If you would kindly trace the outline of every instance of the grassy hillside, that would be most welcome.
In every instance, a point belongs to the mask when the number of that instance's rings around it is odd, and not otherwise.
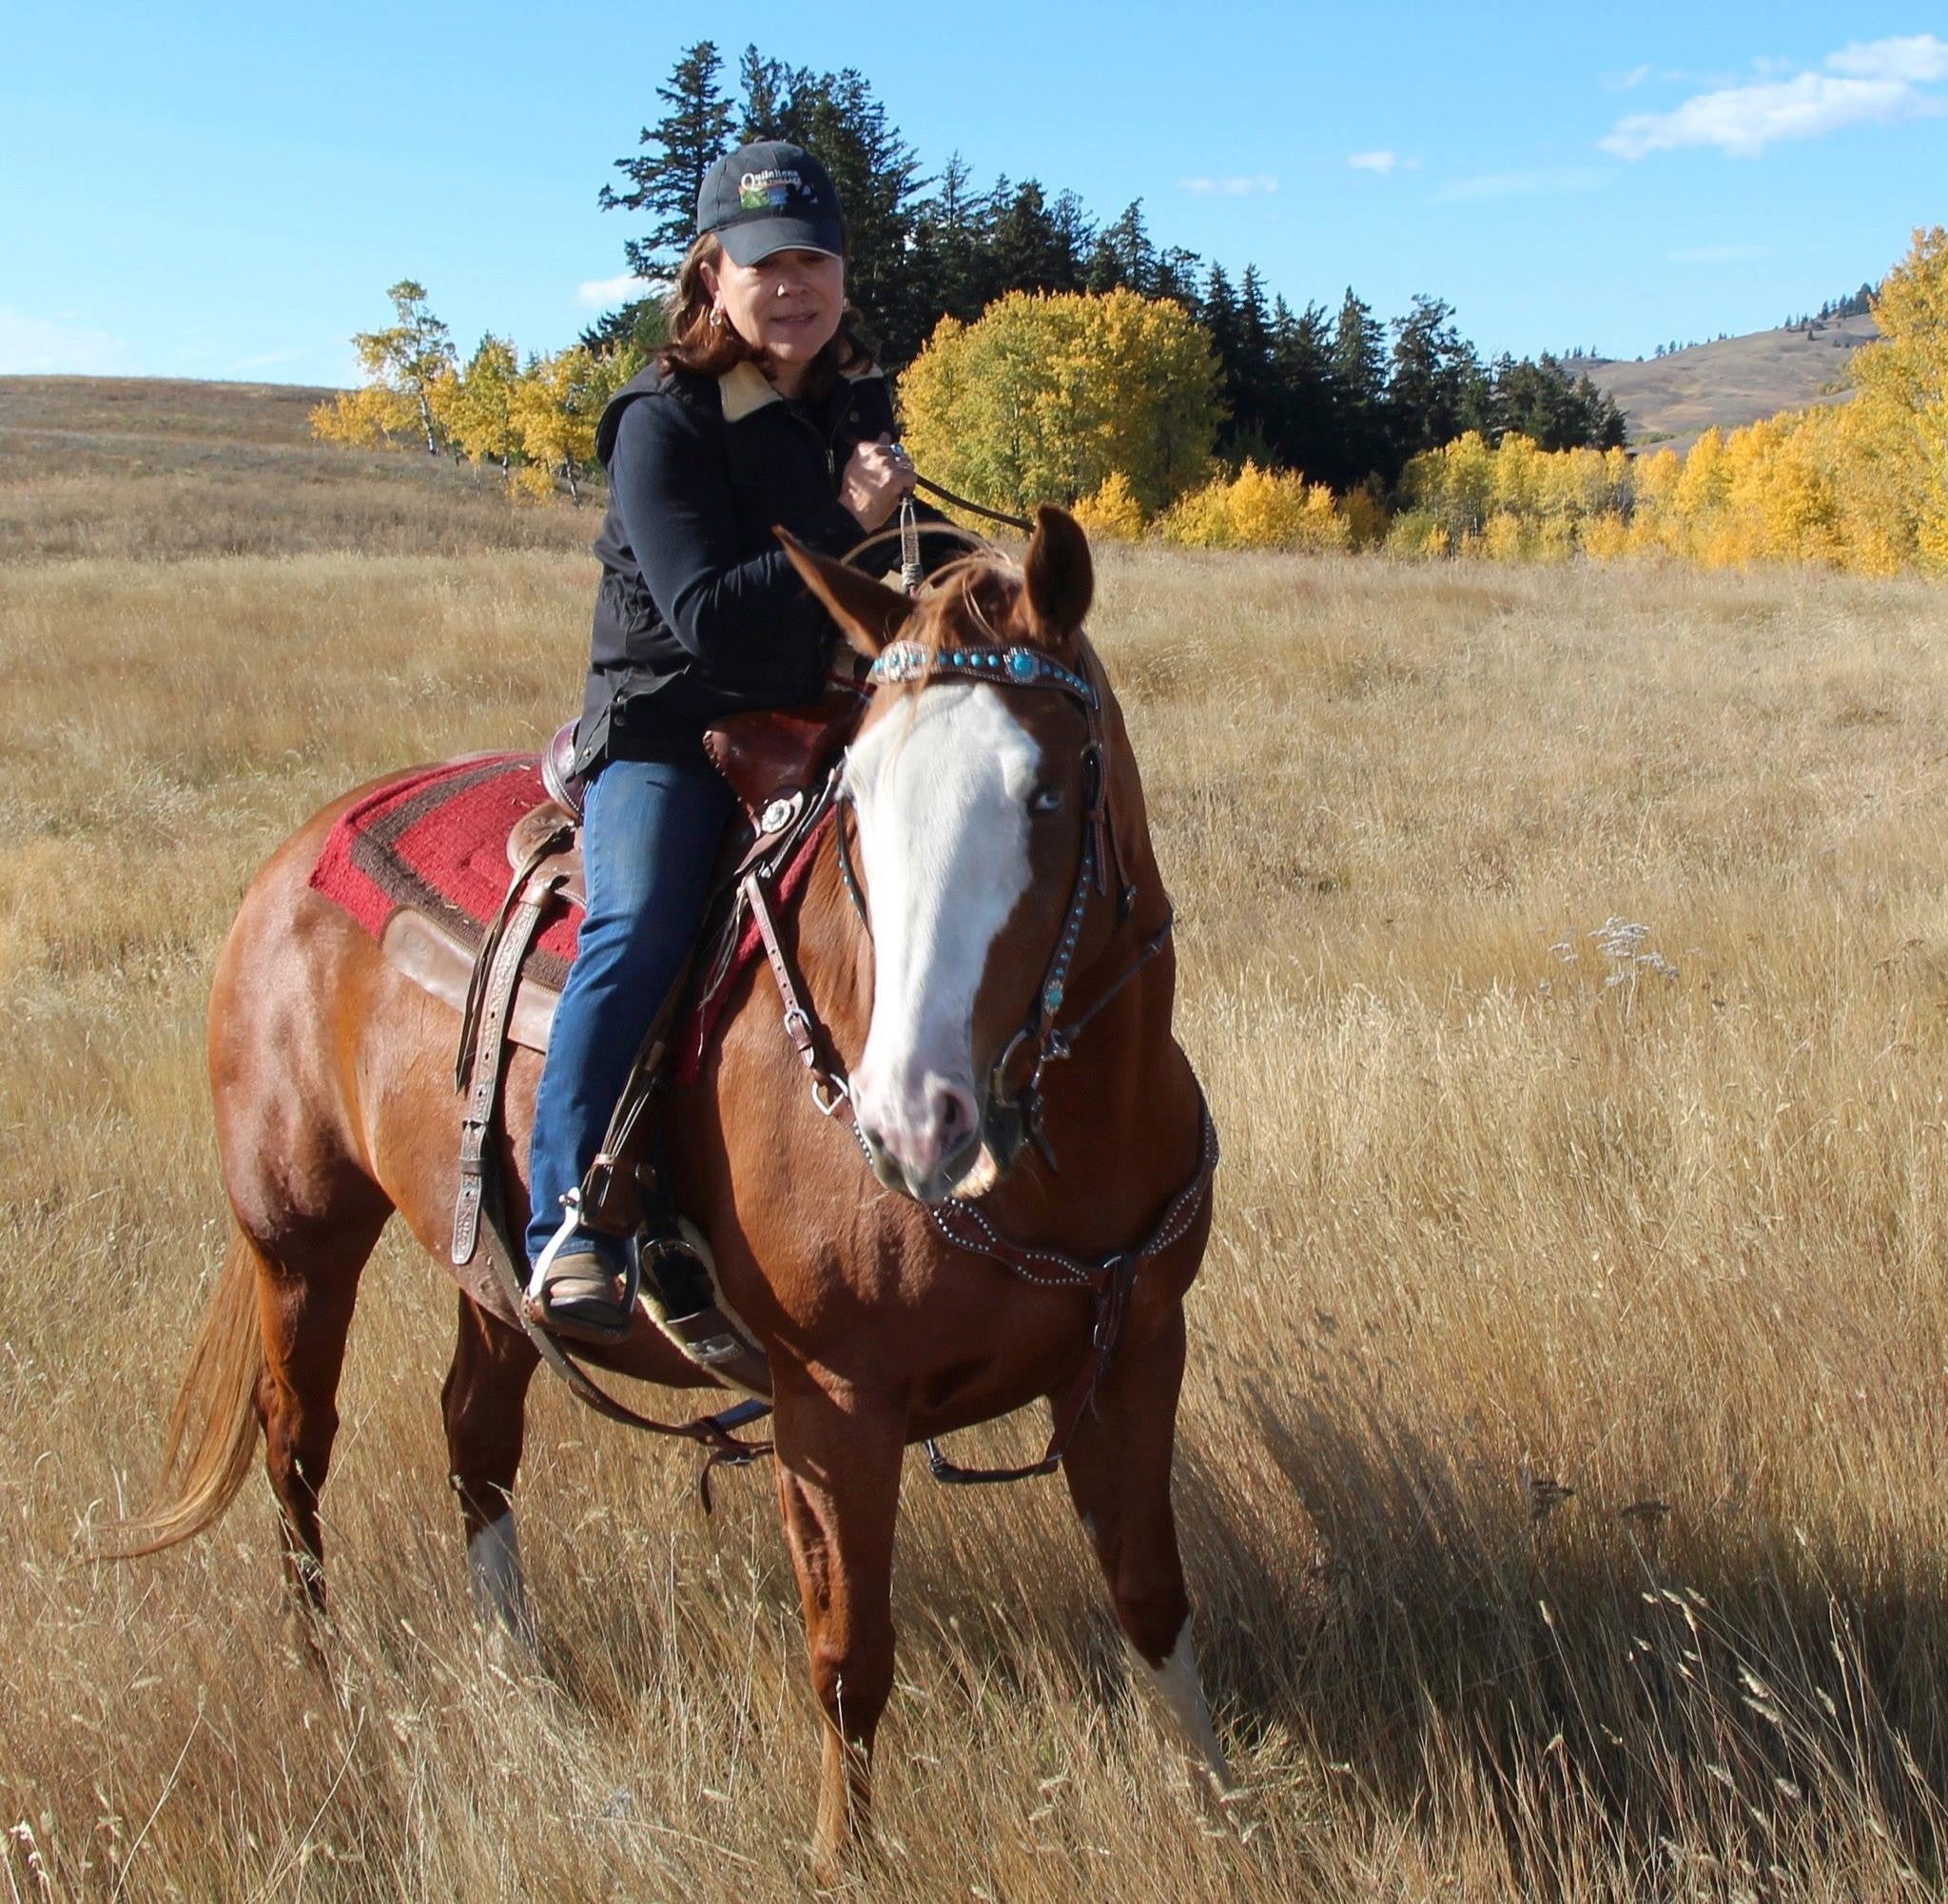
[[[199,555],[276,554],[346,550],[371,554],[455,554],[489,548],[585,549],[597,526],[592,511],[510,506],[493,475],[428,457],[347,451],[312,442],[304,420],[311,406],[333,393],[296,386],[148,379],[0,377],[0,561],[92,556],[146,561]]]
[[[1707,427],[1732,428],[1779,412],[1844,398],[1845,365],[1854,351],[1879,336],[1871,316],[1828,321],[1806,328],[1770,330],[1705,344],[1641,362],[1600,360],[1586,366],[1593,381],[1612,396],[1627,414],[1630,444],[1685,450]]]
[[[1948,1864],[1948,665],[1938,589],[1839,580],[1140,552],[1105,554],[1096,631],[1127,711],[1181,929],[1179,1022],[1224,1133],[1216,1234],[1197,1292],[1177,1491],[1209,1682],[1247,1797],[1221,1825],[1200,1812],[1130,1684],[1101,1590],[1059,1484],[955,1493],[909,1468],[896,1588],[902,1667],[884,1739],[880,1860],[846,1894],[867,1900],[1404,1900],[1873,1899],[1937,1895]],[[533,1659],[483,1646],[470,1618],[436,1406],[455,1302],[439,1269],[395,1234],[367,1271],[324,1511],[337,1612],[318,1671],[282,1625],[269,1501],[260,1484],[194,1548],[126,1569],[88,1564],[88,1531],[141,1493],[225,1228],[203,1080],[202,1015],[214,953],[250,870],[299,820],[344,786],[399,762],[539,737],[579,679],[591,574],[575,548],[357,554],[391,519],[439,527],[415,461],[347,479],[345,547],[131,562],[156,514],[146,485],[92,471],[102,554],[0,566],[1,1020],[0,1266],[0,1877],[22,1898],[799,1897],[817,1744],[791,1578],[764,1472],[719,1476],[714,1519],[694,1511],[692,1461],[604,1426],[537,1383],[519,1499],[543,1638]],[[203,469],[169,395],[85,391],[200,501],[209,540],[297,547],[334,482],[242,392],[263,458],[247,484]],[[1040,1447],[1028,1421],[965,1442],[964,1456]],[[452,540],[489,501],[454,487]]]

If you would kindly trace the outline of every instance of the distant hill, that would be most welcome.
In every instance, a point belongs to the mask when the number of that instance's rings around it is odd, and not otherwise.
[[[598,526],[599,511],[518,502],[505,496],[497,475],[419,453],[353,452],[313,441],[306,423],[310,409],[335,392],[288,385],[137,379],[0,376],[0,562],[99,556],[135,560],[354,549],[366,554],[458,554],[500,547],[585,552]]]
[[[1878,327],[1872,316],[1857,316],[1722,340],[1646,360],[1576,359],[1570,367],[1583,370],[1625,410],[1631,447],[1686,449],[1709,427],[1733,428],[1781,411],[1846,398],[1845,369],[1854,350],[1878,339]]]

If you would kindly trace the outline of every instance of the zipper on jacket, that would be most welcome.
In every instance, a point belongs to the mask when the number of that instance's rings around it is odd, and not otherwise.
[[[786,404],[787,413],[801,426],[807,429],[821,444],[827,463],[834,499],[839,494],[839,468],[836,457],[836,437],[839,430],[851,416],[850,406],[843,410],[828,431],[822,436],[813,422],[794,402],[788,400]]]

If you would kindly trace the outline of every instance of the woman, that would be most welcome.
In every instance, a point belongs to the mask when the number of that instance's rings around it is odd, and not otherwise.
[[[607,405],[596,434],[612,501],[594,550],[603,563],[575,767],[589,777],[582,830],[589,907],[553,1027],[533,1124],[529,1257],[546,1268],[533,1317],[561,1334],[604,1343],[627,1333],[623,1244],[567,1222],[561,1200],[580,1180],[598,1146],[634,1055],[694,939],[732,800],[702,752],[702,731],[732,712],[814,701],[822,689],[832,623],[802,585],[771,532],[782,523],[808,547],[838,557],[887,522],[915,477],[892,433],[891,398],[844,301],[845,238],[840,201],[823,165],[795,145],[764,141],[716,161],[700,186],[697,237],[681,266],[670,305],[670,344]],[[666,1239],[675,1231],[667,1196],[651,1220]]]

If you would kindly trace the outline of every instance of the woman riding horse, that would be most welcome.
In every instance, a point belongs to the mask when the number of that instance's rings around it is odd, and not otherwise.
[[[531,1318],[568,1337],[609,1344],[629,1331],[621,1242],[563,1218],[563,1201],[591,1165],[635,1054],[693,942],[732,800],[700,744],[706,728],[738,711],[812,702],[820,694],[834,624],[793,570],[772,529],[782,524],[808,548],[839,557],[886,522],[915,481],[906,454],[893,442],[890,396],[845,301],[845,232],[839,198],[823,165],[797,146],[765,141],[718,159],[702,181],[695,239],[678,273],[670,311],[670,344],[607,405],[596,437],[612,496],[595,550],[603,564],[574,767],[589,779],[582,825],[588,907],[552,1032],[535,1118],[529,1258],[546,1266]],[[651,1200],[648,1245],[661,1252],[686,1249],[667,1194]]]

